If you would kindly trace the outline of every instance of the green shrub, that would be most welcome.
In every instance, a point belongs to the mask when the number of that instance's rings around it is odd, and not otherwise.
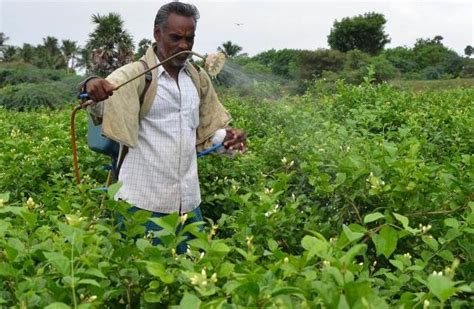
[[[473,78],[474,76],[474,59],[466,59],[465,63],[462,70],[460,74],[461,77],[466,78]]]
[[[299,64],[300,68],[299,73],[299,77],[304,80],[310,80],[315,78],[320,77],[323,71],[330,71],[337,72],[343,69],[344,64],[345,60],[345,54],[336,50],[319,49],[315,51],[306,51],[301,55]]]
[[[13,63],[9,64],[2,64],[0,67],[0,88],[7,85],[14,85],[24,83],[42,83],[46,81],[59,81],[70,76],[76,76],[74,75],[68,75],[65,71],[59,70],[44,69],[40,69],[32,65],[21,63]]]
[[[291,49],[287,49],[279,50],[271,49],[271,50],[263,52],[251,58],[251,59],[256,61],[270,68],[273,74],[286,78],[296,77],[295,73],[294,66],[299,62],[302,55],[307,51]]]
[[[6,86],[0,89],[0,105],[12,110],[24,111],[47,107],[50,108],[55,108],[71,101],[75,96],[66,84],[58,82],[51,82],[49,83],[36,84],[26,83]]]
[[[389,61],[399,70],[403,73],[407,73],[415,71],[417,69],[417,65],[414,53],[412,49],[405,47],[398,47],[386,50],[382,53],[386,58]]]

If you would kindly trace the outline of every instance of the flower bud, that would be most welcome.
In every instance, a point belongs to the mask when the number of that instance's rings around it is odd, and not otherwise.
[[[181,215],[179,219],[180,223],[183,224],[186,222],[188,215],[186,212],[185,214]]]

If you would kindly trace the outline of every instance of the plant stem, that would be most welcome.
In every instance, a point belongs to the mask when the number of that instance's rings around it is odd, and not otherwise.
[[[73,296],[74,308],[77,308],[77,302],[75,289],[74,274],[74,246],[75,234],[73,234],[71,245],[71,284],[72,292]]]

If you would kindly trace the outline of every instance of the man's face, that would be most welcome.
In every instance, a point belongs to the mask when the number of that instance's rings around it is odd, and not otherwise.
[[[158,46],[158,54],[163,60],[179,52],[186,50],[192,50],[194,40],[196,24],[193,18],[182,16],[172,13],[168,18],[167,26],[163,29],[157,27],[154,32],[154,36]],[[190,54],[183,54],[167,62],[176,68],[181,68]]]

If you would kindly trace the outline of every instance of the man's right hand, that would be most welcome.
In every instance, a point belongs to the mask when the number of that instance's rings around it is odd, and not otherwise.
[[[112,96],[115,85],[104,79],[100,78],[94,78],[87,81],[85,89],[89,96],[92,100],[97,102],[102,101],[106,99],[111,96]]]

